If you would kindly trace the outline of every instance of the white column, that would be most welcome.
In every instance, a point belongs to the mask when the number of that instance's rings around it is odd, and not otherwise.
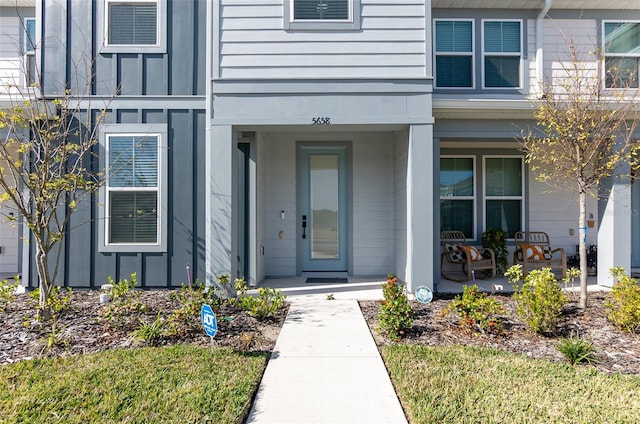
[[[233,269],[232,254],[232,158],[233,136],[232,126],[227,125],[213,125],[211,133],[211,139],[207,150],[206,189],[206,280],[208,285],[212,284],[217,276],[223,274],[232,274]]]
[[[438,154],[437,143],[433,143],[433,125],[412,125],[410,129],[407,162],[407,260],[406,279],[408,292],[414,293],[417,286],[426,286],[434,290],[434,277],[438,271],[435,252],[438,242],[435,229],[439,224],[439,204],[435,202],[435,188],[437,180]]]
[[[622,267],[630,274],[631,258],[631,186],[628,182],[618,180],[612,185],[605,198],[601,199],[605,204],[604,210],[598,231],[598,284],[611,287],[613,283],[609,270],[613,267]]]

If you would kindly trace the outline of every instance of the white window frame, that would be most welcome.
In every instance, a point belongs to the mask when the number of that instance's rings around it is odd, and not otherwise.
[[[167,24],[166,23],[166,0],[99,0],[103,2],[102,7],[98,7],[98,37],[102,36],[100,53],[166,53]],[[156,5],[156,44],[153,45],[145,44],[138,45],[134,44],[109,44],[109,6],[114,3],[148,3]]]
[[[38,82],[37,79],[37,75],[30,75],[31,68],[29,65],[31,60],[35,62],[36,58],[35,54],[37,43],[37,33],[36,18],[24,18],[24,41],[23,45],[24,59],[24,86],[28,87]],[[33,22],[36,32],[31,40],[27,29],[30,22]],[[34,68],[37,69],[37,66],[34,62]]]
[[[361,10],[360,6],[361,0],[348,0],[349,18],[344,20],[310,20],[306,19],[302,20],[294,18],[294,4],[295,0],[283,0],[283,28],[288,31],[309,30],[360,30],[361,24]]]
[[[105,171],[107,178],[106,184],[101,187],[99,194],[101,206],[99,208],[99,252],[167,252],[167,213],[168,209],[167,180],[167,124],[108,124],[103,127],[99,137],[101,153],[100,158],[100,169]],[[158,193],[157,199],[158,203],[157,214],[157,243],[109,243],[110,223],[110,192],[137,191],[154,191],[153,187],[137,187],[131,188],[125,187],[111,188],[108,181],[109,171],[109,139],[113,136],[158,137],[158,180],[156,189]]]
[[[439,160],[448,158],[459,159],[472,159],[473,185],[473,196],[442,196],[440,193],[440,201],[445,200],[472,200],[473,205],[472,208],[473,215],[472,232],[473,232],[472,236],[474,240],[478,233],[478,227],[477,206],[478,188],[477,184],[478,180],[477,165],[477,155],[440,155]]]
[[[432,30],[433,34],[433,61],[434,73],[436,69],[437,57],[438,55],[446,56],[467,56],[471,57],[471,87],[437,87],[437,75],[435,75],[434,82],[434,87],[437,88],[449,90],[471,90],[476,88],[476,79],[475,72],[476,66],[475,62],[476,48],[475,25],[475,19],[467,18],[437,18],[433,20],[433,26]],[[451,52],[437,52],[436,43],[436,21],[450,22],[455,21],[462,21],[471,22],[472,30],[471,49],[471,53]]]
[[[490,90],[514,90],[523,89],[524,57],[524,28],[523,20],[519,19],[481,19],[481,50],[482,88]],[[485,52],[485,22],[518,22],[520,26],[520,44],[518,53],[511,53]],[[488,56],[519,57],[519,82],[517,87],[486,87],[485,68],[485,57]]]
[[[640,25],[640,20],[603,20],[601,27],[602,35],[601,39],[603,56],[602,61],[602,70],[603,68],[602,76],[603,80],[602,83],[604,88],[608,90],[615,90],[620,88],[618,87],[607,87],[607,75],[606,60],[608,57],[631,58],[635,58],[640,62],[640,52],[635,54],[629,53],[615,53],[609,54],[606,49],[606,24],[609,23],[621,24],[630,23]],[[640,66],[639,64],[636,76],[638,87],[630,87],[630,89],[640,89]]]
[[[486,204],[487,200],[520,200],[521,204],[520,228],[524,230],[525,214],[525,177],[526,179],[525,171],[524,156],[520,155],[482,155],[482,205],[483,231],[487,231],[486,224],[487,212]],[[520,159],[521,165],[521,196],[487,196],[486,181],[487,170],[486,159],[490,158],[516,158]],[[509,238],[508,240],[513,240],[513,238]]]

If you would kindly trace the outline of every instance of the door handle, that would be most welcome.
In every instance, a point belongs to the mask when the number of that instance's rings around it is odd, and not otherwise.
[[[306,239],[306,235],[307,219],[307,215],[302,215],[302,239]]]

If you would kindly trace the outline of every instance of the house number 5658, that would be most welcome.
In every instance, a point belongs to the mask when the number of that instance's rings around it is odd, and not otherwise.
[[[315,117],[313,118],[312,119],[312,123],[315,125],[329,125],[331,124],[330,119],[332,118],[328,117]]]

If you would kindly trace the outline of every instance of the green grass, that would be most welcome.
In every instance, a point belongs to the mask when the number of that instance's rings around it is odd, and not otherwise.
[[[215,349],[182,345],[168,347],[108,351],[96,354],[73,357],[26,361],[0,367],[0,423],[27,422],[58,423],[125,423],[208,422],[217,424],[242,422],[250,407],[253,394],[261,378],[267,359],[264,355],[246,355],[225,349]]]
[[[640,423],[640,377],[620,374],[608,375],[586,366],[573,366],[541,360],[533,360],[524,356],[493,350],[459,346],[447,347],[430,347],[415,345],[390,345],[383,348],[383,356],[399,397],[412,424],[425,423]]]

